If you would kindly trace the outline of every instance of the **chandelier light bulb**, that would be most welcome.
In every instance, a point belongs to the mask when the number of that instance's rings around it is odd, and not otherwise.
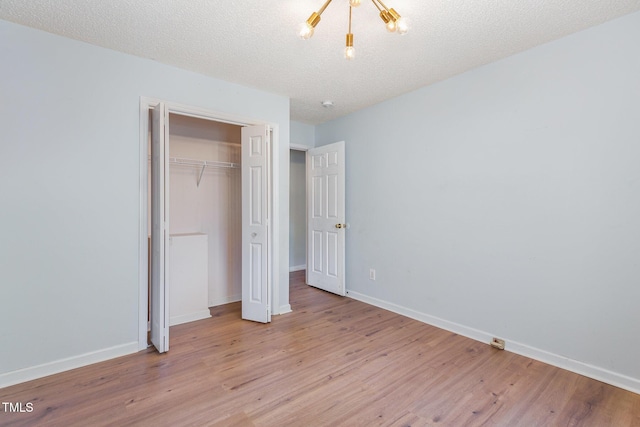
[[[308,39],[313,36],[315,26],[320,22],[321,18],[320,14],[328,4],[332,0],[328,0],[323,7],[320,12],[313,12],[310,16],[304,23],[300,24],[298,34],[299,38],[304,40]]]
[[[396,25],[397,31],[400,35],[404,35],[408,32],[410,27],[409,23],[407,19],[403,17],[401,17],[401,18],[397,20]]]
[[[306,22],[301,24],[300,25],[298,31],[298,35],[300,39],[305,40],[306,40],[312,37],[314,33],[314,28]]]
[[[354,58],[355,56],[355,50],[353,46],[346,46],[344,52],[344,57],[348,60],[350,60]]]
[[[350,6],[355,7],[356,7],[360,6],[361,2],[361,0],[349,0]]]
[[[390,20],[386,23],[386,27],[387,31],[391,32],[395,32],[397,28],[396,22],[392,20]]]
[[[344,57],[348,60],[352,60],[355,56],[355,50],[353,46],[353,34],[349,32],[346,36],[346,46],[344,52]]]

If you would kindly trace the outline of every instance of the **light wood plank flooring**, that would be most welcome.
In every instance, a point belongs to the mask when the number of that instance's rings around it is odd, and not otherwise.
[[[10,414],[0,410],[0,425],[33,426],[99,426],[103,425],[182,426],[575,426],[640,426],[640,396],[587,378],[447,332],[348,298],[342,298],[304,285],[304,273],[293,273],[290,298],[294,313],[275,317],[268,326],[240,320],[240,304],[234,303],[212,309],[213,318],[171,328],[171,352],[162,356],[151,350],[10,387],[0,390],[0,402],[32,402],[34,410],[30,413]]]

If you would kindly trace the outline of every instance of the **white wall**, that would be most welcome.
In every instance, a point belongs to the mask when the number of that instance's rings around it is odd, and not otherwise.
[[[506,338],[508,348],[640,392],[640,343],[638,339],[640,288],[640,59],[637,42],[640,38],[640,13],[635,13],[413,92],[316,127],[316,146],[345,139],[347,152],[347,220],[351,226],[347,235],[347,288],[350,295],[414,315],[484,341],[493,336]],[[377,281],[368,280],[369,268],[377,268]]]
[[[295,121],[290,121],[290,139],[291,145],[301,147],[310,148],[314,148],[315,138],[315,126]]]
[[[289,192],[290,202],[290,217],[289,252],[289,265],[291,270],[300,270],[306,266],[306,160],[306,153],[303,151],[291,150],[290,155],[290,188]]]
[[[288,307],[288,217],[289,99],[237,85],[6,22],[0,20],[0,127],[3,131],[0,146],[0,236],[0,343],[0,386],[57,370],[138,350],[138,272],[138,246],[140,207],[139,180],[139,106],[141,95],[278,124],[280,146],[274,160],[280,164],[278,217],[280,230],[277,243],[280,251],[275,280],[280,291],[279,307]]]

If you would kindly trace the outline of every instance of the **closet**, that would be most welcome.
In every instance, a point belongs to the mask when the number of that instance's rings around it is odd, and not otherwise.
[[[169,326],[209,317],[209,307],[241,300],[242,287],[241,230],[241,130],[240,126],[175,114],[169,114],[169,160],[168,164],[169,194],[168,214],[169,218]]]

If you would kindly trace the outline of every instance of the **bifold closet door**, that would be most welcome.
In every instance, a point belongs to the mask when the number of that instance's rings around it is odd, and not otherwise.
[[[152,199],[151,232],[151,290],[150,307],[151,342],[161,354],[169,350],[169,308],[168,299],[169,265],[167,253],[169,249],[169,187],[168,183],[169,137],[169,115],[164,103],[159,103],[152,111],[151,142],[152,159],[151,164],[151,195]]]
[[[250,126],[242,128],[241,135],[242,164],[241,168],[242,180],[242,319],[265,323],[271,320],[269,269],[269,243],[270,208],[268,203],[270,184],[270,129],[266,126]]]

